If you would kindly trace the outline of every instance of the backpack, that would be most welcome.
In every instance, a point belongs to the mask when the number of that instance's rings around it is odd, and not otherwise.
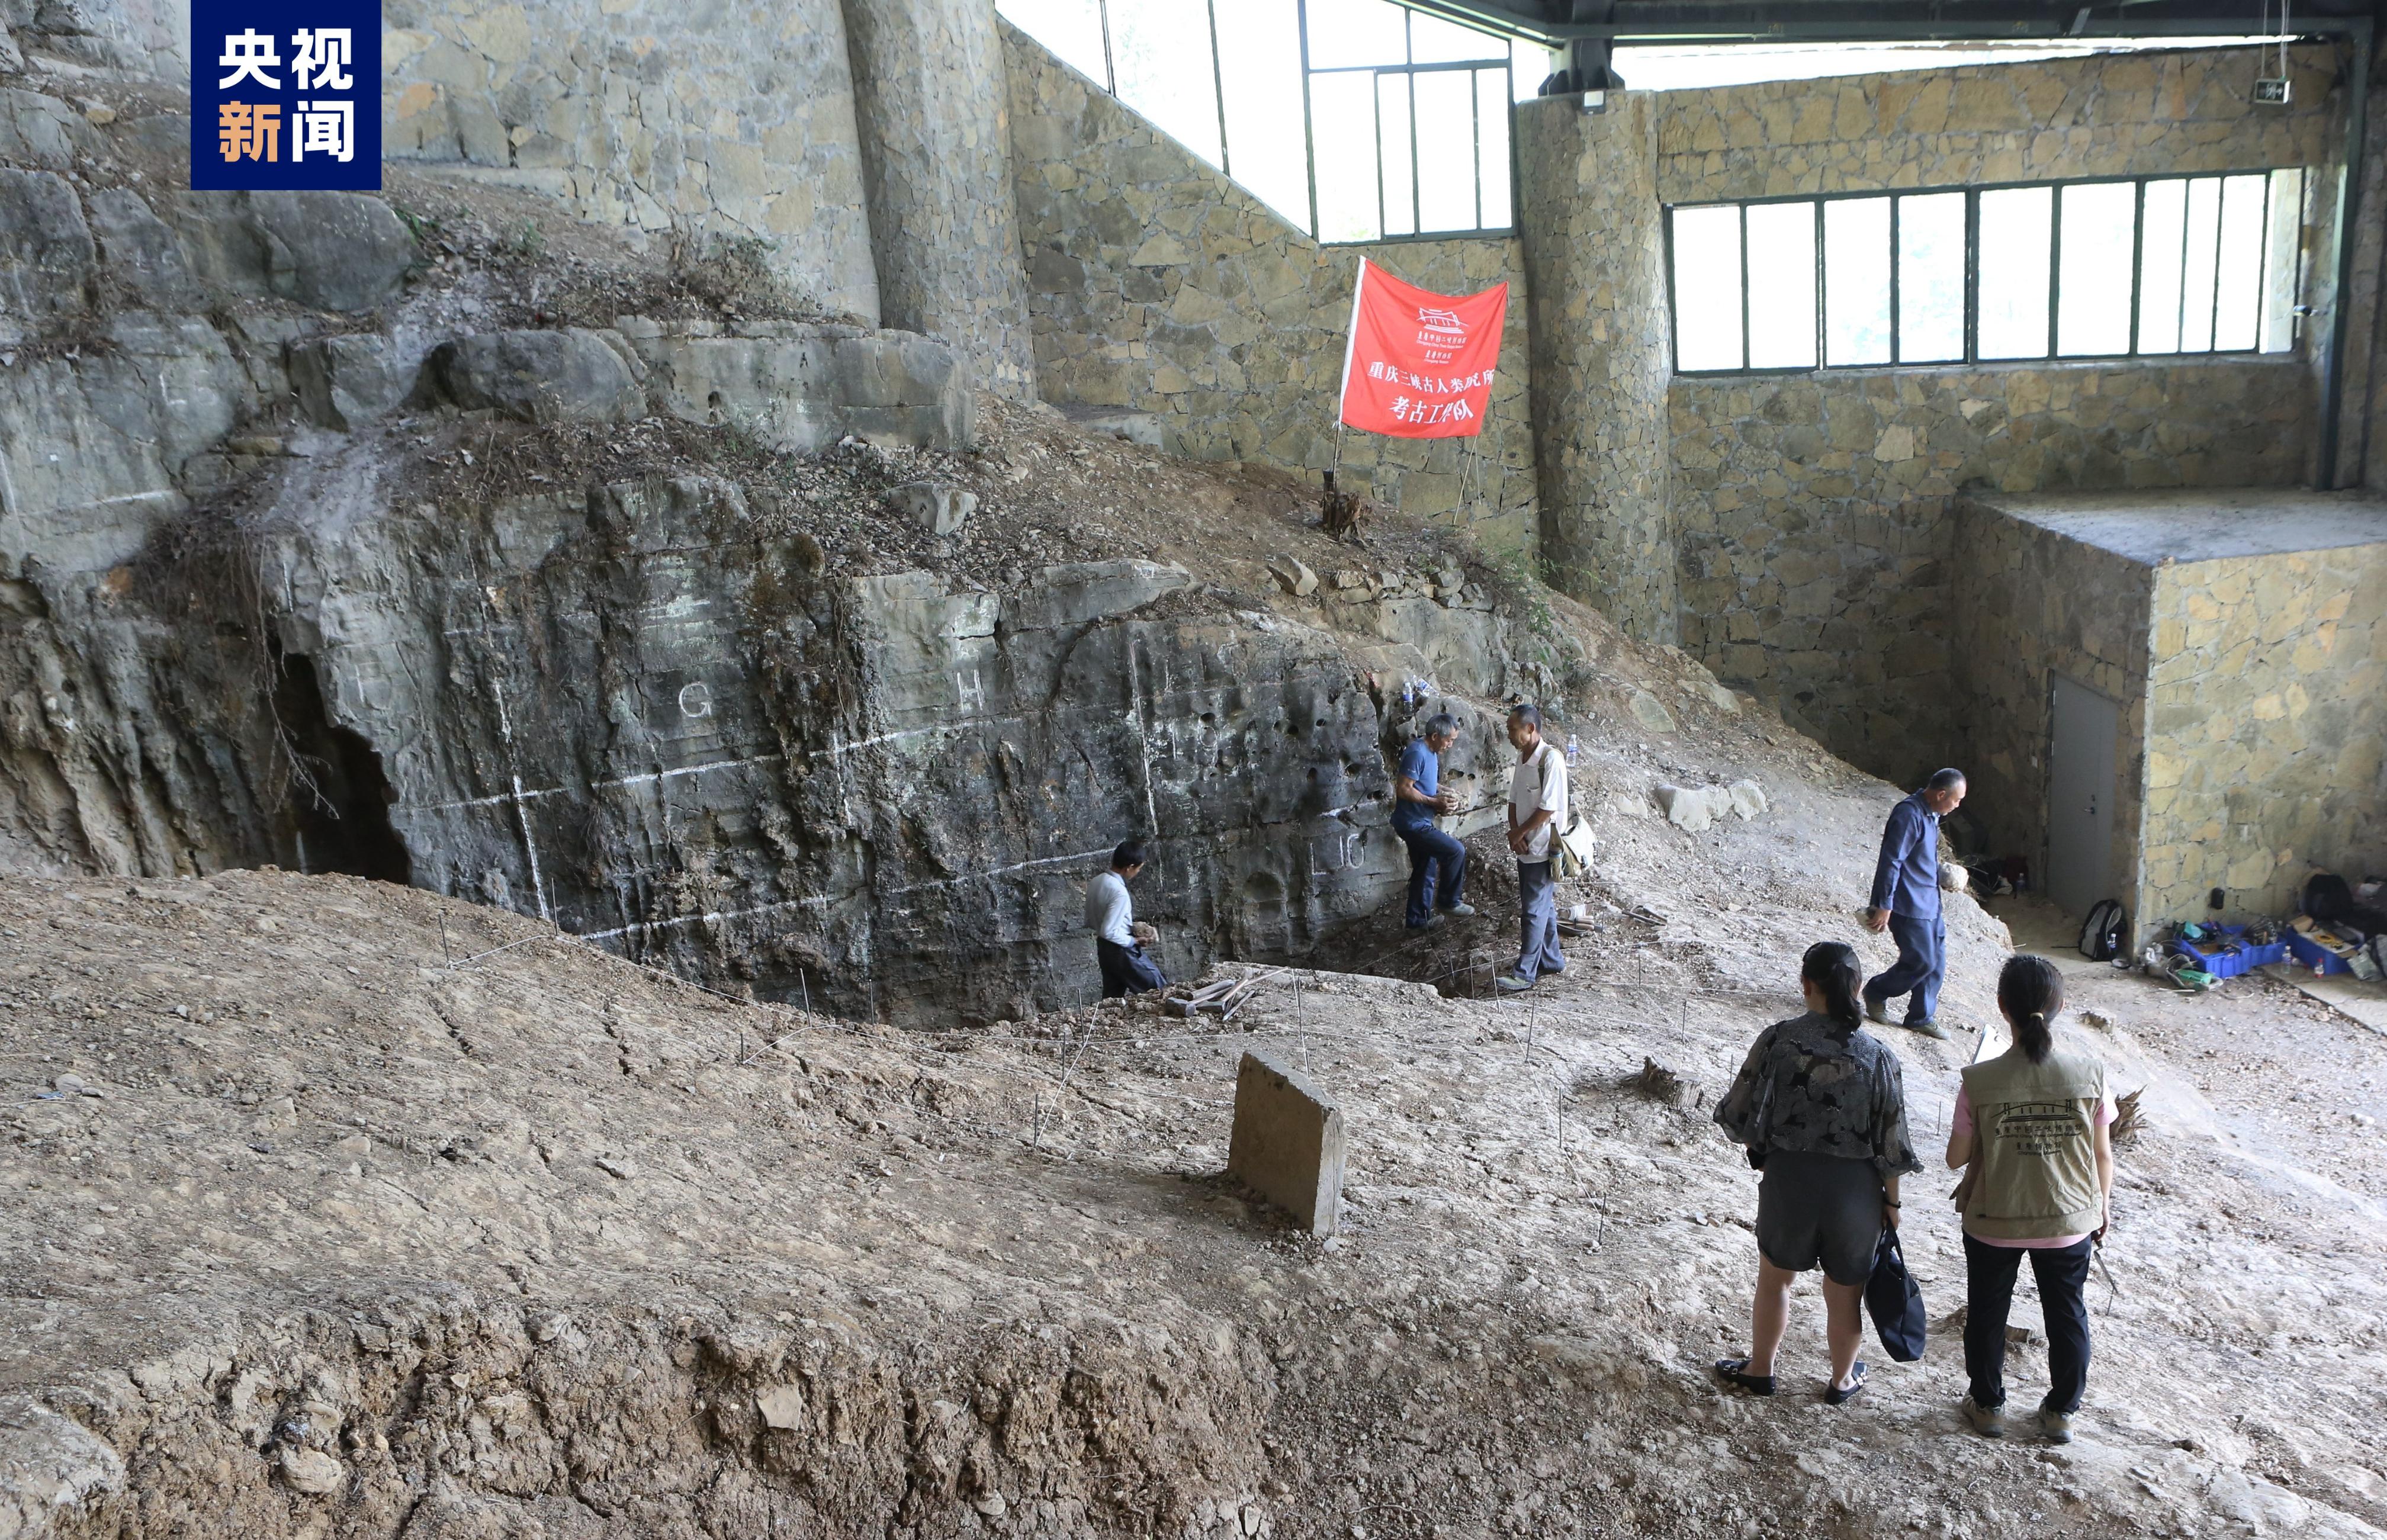
[[[1564,880],[1588,873],[1591,869],[1596,845],[1596,838],[1590,824],[1580,815],[1571,783],[1568,797],[1568,818],[1565,827],[1555,832],[1550,847],[1554,878]],[[1538,774],[1539,785],[1546,787],[1548,760],[1545,759]]]
[[[2122,951],[2127,931],[2127,917],[2118,900],[2105,899],[2092,905],[2078,934],[2078,950],[2091,961],[2110,962]]]

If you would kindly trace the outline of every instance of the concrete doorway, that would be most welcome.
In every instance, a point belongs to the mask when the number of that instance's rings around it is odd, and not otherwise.
[[[2120,707],[2115,701],[2059,673],[2052,673],[2052,724],[2048,765],[2047,894],[2073,915],[2083,915],[2101,899],[2121,896],[2113,882],[2111,855]]]

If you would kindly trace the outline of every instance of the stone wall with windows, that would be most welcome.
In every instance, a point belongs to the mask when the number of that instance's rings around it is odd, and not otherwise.
[[[1190,458],[1247,461],[1313,475],[1335,462],[1337,400],[1357,266],[1363,254],[1402,279],[1446,293],[1472,293],[1504,281],[1511,284],[1500,364],[1484,434],[1474,439],[1405,440],[1349,432],[1340,448],[1345,477],[1390,508],[1472,530],[1490,549],[1531,550],[1536,536],[1537,510],[1527,373],[1527,302],[1520,248],[1514,238],[1412,240],[1361,246],[1321,246],[1019,31],[1004,26],[1016,186],[1039,394],[1071,416],[1106,423]]]
[[[1854,763],[1901,781],[1957,751],[1964,713],[1951,692],[1951,501],[1968,482],[2005,490],[2292,484],[2311,474],[2317,404],[2313,353],[2329,301],[2331,169],[2339,162],[2343,99],[2330,47],[2292,49],[2292,106],[2257,108],[2246,97],[2258,65],[2252,49],[2130,55],[1667,94],[1660,98],[1656,181],[1662,202],[2302,166],[2317,170],[2305,207],[2304,296],[2320,305],[2294,352],[2272,357],[1922,366],[1749,377],[1676,375],[1669,391],[1673,511],[1680,555],[1682,645],[1733,685],[1752,691]]]

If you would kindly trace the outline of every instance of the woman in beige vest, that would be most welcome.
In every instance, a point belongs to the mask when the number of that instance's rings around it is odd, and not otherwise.
[[[2085,1386],[2090,1343],[2084,1293],[2093,1250],[2108,1227],[2114,1169],[2109,1129],[2115,1112],[2098,1060],[2055,1050],[2051,1025],[2064,1003],[2061,977],[2047,958],[2024,955],[2008,960],[1999,980],[1998,1000],[2014,1039],[2006,1053],[1964,1069],[1946,1157],[1951,1168],[1969,1168],[1955,1194],[1963,1218],[1969,1294],[1964,1344],[1969,1387],[1960,1411],[1975,1431],[1991,1438],[2003,1435],[2005,1327],[2020,1262],[2027,1255],[2037,1281],[2049,1345],[2051,1390],[2037,1410],[2038,1426],[2050,1442],[2068,1443]]]

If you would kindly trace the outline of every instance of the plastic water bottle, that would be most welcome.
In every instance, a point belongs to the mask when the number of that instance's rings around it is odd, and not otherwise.
[[[1564,754],[1567,764],[1572,768],[1576,763],[1582,751],[1577,736],[1570,732],[1565,747]]]

